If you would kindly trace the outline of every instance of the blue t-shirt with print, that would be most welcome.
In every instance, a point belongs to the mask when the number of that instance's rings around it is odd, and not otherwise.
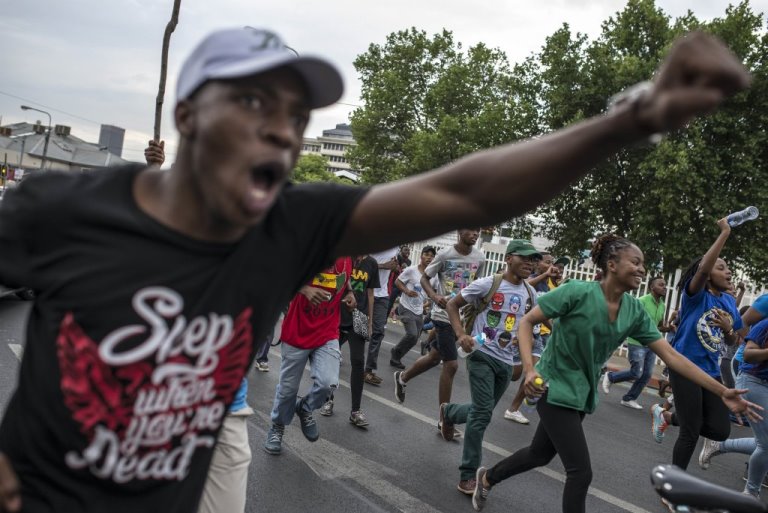
[[[764,319],[752,327],[745,339],[745,341],[751,341],[761,348],[766,348],[766,338],[768,338],[768,319]],[[768,360],[756,363],[750,363],[744,362],[741,366],[741,372],[745,372],[763,380],[768,379]]]
[[[685,284],[680,313],[680,319],[674,344],[674,348],[709,375],[714,378],[720,378],[719,360],[720,350],[724,342],[724,335],[721,329],[713,323],[713,313],[716,308],[727,312],[734,329],[740,329],[742,324],[735,300],[731,295],[724,293],[718,296],[711,293],[705,288],[693,295],[689,295],[688,290],[689,282]]]
[[[753,308],[761,314],[764,318],[768,316],[768,294],[763,294],[757,298],[751,306]],[[743,362],[743,355],[746,344],[742,343],[739,348],[733,359],[739,362]]]

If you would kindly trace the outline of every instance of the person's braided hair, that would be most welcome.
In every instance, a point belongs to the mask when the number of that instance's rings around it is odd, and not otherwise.
[[[627,239],[616,234],[611,233],[602,235],[594,241],[590,255],[593,262],[598,268],[602,270],[604,275],[607,273],[607,265],[609,260],[617,260],[619,252],[633,245],[633,243]]]
[[[687,285],[687,284],[696,274],[698,270],[703,257],[698,257],[690,263],[687,269],[683,273],[680,280],[677,285],[678,290],[682,292]]]

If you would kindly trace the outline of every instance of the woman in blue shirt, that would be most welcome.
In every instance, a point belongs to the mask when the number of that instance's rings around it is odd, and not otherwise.
[[[738,341],[737,331],[743,325],[733,297],[725,292],[731,288],[731,273],[725,261],[719,256],[731,230],[725,218],[718,221],[720,235],[704,255],[692,263],[681,279],[682,302],[679,314],[678,330],[674,343],[674,348],[712,377],[720,381],[719,355],[722,344],[731,345]],[[730,433],[730,421],[727,408],[717,396],[670,369],[670,381],[675,397],[678,421],[680,426],[678,438],[673,451],[673,463],[684,469],[688,466],[700,435],[719,442],[727,439]]]

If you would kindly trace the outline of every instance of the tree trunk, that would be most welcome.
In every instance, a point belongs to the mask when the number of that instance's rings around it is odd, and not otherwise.
[[[166,26],[164,33],[161,60],[161,66],[158,93],[156,100],[155,118],[154,125],[154,141],[160,142],[161,124],[162,110],[164,99],[166,81],[168,53],[169,49],[171,35],[175,29],[178,22],[178,17],[181,0],[174,0],[173,10],[170,20]]]

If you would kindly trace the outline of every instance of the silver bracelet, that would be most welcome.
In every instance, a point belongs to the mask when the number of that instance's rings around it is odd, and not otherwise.
[[[641,100],[645,98],[654,89],[654,83],[651,81],[644,81],[633,85],[614,95],[608,100],[608,112],[612,112],[617,108],[626,104],[631,104],[631,108],[635,117],[637,109]],[[658,144],[663,138],[663,134],[659,133],[654,133],[648,136],[647,141],[652,144]]]

